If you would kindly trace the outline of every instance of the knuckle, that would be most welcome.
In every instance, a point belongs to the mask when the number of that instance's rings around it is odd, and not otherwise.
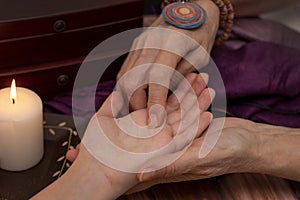
[[[164,100],[159,96],[157,95],[152,95],[150,99],[149,97],[148,103],[148,107],[151,107],[152,105],[159,104],[164,106],[165,104]]]

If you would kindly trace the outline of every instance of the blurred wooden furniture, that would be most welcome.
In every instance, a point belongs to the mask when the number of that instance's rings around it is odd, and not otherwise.
[[[73,83],[78,69],[81,63],[90,51],[96,46],[104,40],[113,35],[133,28],[142,27],[143,15],[143,0],[90,0],[84,1],[80,0],[64,1],[54,0],[48,1],[28,0],[24,1],[12,0],[1,0],[2,8],[0,14],[0,88],[6,87],[10,85],[12,78],[16,78],[18,86],[30,88],[39,94],[43,100],[48,99],[55,95],[72,89]],[[110,69],[111,70],[105,78],[110,80],[117,73],[120,62]]]
[[[195,181],[190,181],[178,183],[163,184],[154,186],[144,191],[126,196],[119,197],[119,200],[165,200],[169,199],[176,200],[245,200],[295,200],[300,199],[300,183],[285,180],[280,178],[258,174],[231,174],[218,177]]]

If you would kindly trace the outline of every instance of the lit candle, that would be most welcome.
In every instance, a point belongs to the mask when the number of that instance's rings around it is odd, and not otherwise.
[[[15,81],[13,80],[11,88],[7,88],[0,90],[0,168],[11,171],[19,171],[29,169],[38,163],[41,159],[44,152],[44,148],[42,116],[42,102],[38,95],[32,91],[27,89],[15,86]]]

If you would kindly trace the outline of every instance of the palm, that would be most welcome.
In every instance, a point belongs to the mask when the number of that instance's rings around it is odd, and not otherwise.
[[[119,124],[116,123],[115,119],[109,116],[99,116],[99,122],[105,133],[110,133],[106,135],[114,144],[123,149],[130,152],[141,153],[149,152],[150,151],[154,151],[164,146],[170,142],[173,138],[173,129],[172,124],[165,123],[163,128],[152,137],[146,138],[134,137],[129,135],[124,131],[120,128]],[[148,113],[146,109],[140,109],[142,110],[135,111],[130,114],[134,122],[138,125],[142,127],[146,127],[147,125]],[[119,121],[120,122],[126,118],[120,118]],[[131,130],[129,126],[127,130]],[[130,124],[131,126],[134,124]]]
[[[97,113],[96,118],[108,139],[116,146],[129,152],[140,153],[151,152],[159,149],[170,143],[176,136],[177,142],[172,146],[171,144],[171,151],[170,153],[178,151],[187,145],[186,138],[189,137],[188,141],[191,141],[194,137],[198,137],[207,127],[211,119],[211,113],[205,111],[209,106],[212,100],[211,94],[213,90],[204,88],[206,87],[207,80],[203,80],[202,75],[191,74],[187,76],[187,81],[192,85],[192,89],[197,97],[196,102],[192,103],[190,97],[193,96],[187,93],[190,92],[190,88],[187,90],[179,85],[178,90],[183,90],[179,92],[183,97],[179,103],[178,100],[173,94],[168,99],[166,110],[166,118],[161,130],[151,137],[146,138],[134,137],[128,135],[126,131],[124,132],[116,121],[121,122],[127,117],[132,117],[133,121],[140,126],[146,126],[148,118],[148,113],[146,109],[141,109],[131,113],[124,117],[116,119],[113,114],[111,105],[112,99],[111,95]],[[74,160],[78,154],[78,149],[69,151],[67,156],[70,160]],[[122,110],[122,101],[115,101],[118,103],[113,107],[117,110]],[[187,109],[182,110],[180,103],[191,106]],[[182,130],[180,125],[184,120],[185,128]],[[196,132],[191,139],[189,132]],[[200,110],[203,111],[195,115],[195,110]],[[134,127],[134,124],[130,124],[129,129]],[[198,109],[194,109],[196,104]],[[96,130],[90,130],[95,132]]]

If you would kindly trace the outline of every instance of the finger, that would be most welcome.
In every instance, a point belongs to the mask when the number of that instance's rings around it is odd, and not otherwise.
[[[79,153],[79,149],[75,148],[77,149],[71,149],[67,152],[66,157],[70,162],[74,162],[77,157]]]
[[[198,129],[195,137],[196,138],[200,137],[208,127],[212,121],[213,120],[213,116],[212,113],[208,112],[203,112],[202,114],[201,112],[199,123]]]
[[[197,118],[197,109],[196,109],[192,107],[189,110],[183,113],[182,112],[180,108],[179,108],[175,111],[172,112],[168,114],[168,116],[167,120],[168,124],[172,125],[174,133],[178,129],[181,123],[185,124],[184,123],[184,121],[192,121]],[[202,112],[207,110],[211,104],[212,100],[213,100],[215,95],[215,91],[209,87],[202,92],[198,98],[198,101],[199,111]],[[187,100],[186,102],[188,103],[189,101]]]
[[[149,90],[148,89],[149,94],[148,101],[147,105],[148,109],[153,105],[158,104],[164,106],[162,107],[166,107],[166,104],[168,92],[170,84],[170,81],[174,71],[170,69],[175,69],[176,66],[180,59],[180,56],[174,54],[169,52],[164,51],[160,51],[154,63],[158,63],[162,65],[156,65],[151,69],[149,79],[150,79]],[[162,66],[167,66],[171,68],[166,68]]]
[[[152,106],[156,104],[162,105],[165,109],[166,105],[166,102],[168,94],[168,88],[158,84],[152,83],[150,84],[149,85],[149,94],[148,101],[147,105],[148,109]]]
[[[211,122],[213,118],[213,115],[209,112],[204,112],[199,115],[198,124],[199,122],[198,126],[193,126],[198,129],[196,133],[195,138],[199,137],[204,132]],[[190,120],[180,120],[175,123],[171,126],[173,131],[172,131],[174,135],[179,133],[177,132],[180,132],[185,131],[187,127],[188,127],[196,121],[198,119],[194,119]]]
[[[184,76],[186,76],[188,74],[196,71],[196,68],[192,66],[192,64],[187,61],[188,60],[182,59],[178,64],[176,68],[176,70]]]
[[[141,88],[138,88],[133,94],[130,99],[130,108],[133,112],[134,111],[148,107],[147,106],[147,97],[145,89],[145,87]]]
[[[201,94],[198,98],[198,102],[199,108],[201,111],[204,111],[208,109],[212,102],[215,96],[215,92],[212,88],[208,88],[204,90],[203,91]]]
[[[199,106],[197,101],[198,97],[195,94],[187,93],[184,98],[180,104],[180,106],[177,110],[172,112],[168,114],[167,122],[171,125],[179,121],[181,123],[185,124],[185,122],[192,122],[200,115],[200,111]]]
[[[141,87],[143,88],[138,88],[140,83],[145,82],[145,80],[148,80],[149,73],[149,69],[151,69],[153,63],[159,51],[155,49],[143,49],[138,51],[141,53],[139,53],[137,58],[128,66],[123,69],[129,71],[134,69],[134,67],[139,67],[137,66],[145,65],[144,68],[141,73],[140,69],[136,71],[132,71],[131,75],[127,76],[125,81],[120,84],[121,85],[121,89],[125,95],[131,94],[131,90],[133,93],[130,100],[130,106],[133,111],[143,108],[147,107],[147,97],[145,89],[146,89],[146,86]],[[131,83],[133,84],[128,84]]]
[[[196,95],[199,96],[201,93],[207,86],[209,78],[209,75],[206,73],[202,73],[198,74],[196,78],[192,84],[192,87]]]
[[[183,81],[179,82],[179,85],[176,86],[177,88],[171,91],[174,91],[170,96],[167,101],[167,108],[166,106],[167,113],[169,113],[178,109],[183,98],[185,94],[189,89],[190,86],[191,84],[192,85],[195,80],[197,76],[197,74],[191,73],[186,76],[186,80],[187,80],[190,85]],[[179,92],[180,96],[177,97],[176,92],[177,91],[181,91],[183,92]],[[174,74],[173,77],[171,78],[174,78]]]
[[[169,113],[179,108],[181,102],[186,98],[186,94],[189,92],[198,96],[201,94],[201,93],[205,88],[208,82],[209,76],[208,78],[208,74],[204,73],[199,74],[191,73],[186,76],[186,80],[190,83],[189,84],[185,84],[187,83],[183,81],[182,80],[178,87],[176,91],[169,97],[167,107],[167,112]],[[188,100],[187,103],[189,103]],[[192,88],[193,90],[190,89]]]
[[[206,80],[203,80],[202,75],[198,75],[192,85],[192,90],[186,93],[181,103],[180,104],[180,108],[177,108],[181,110],[181,118],[188,120],[190,120],[194,119],[194,114],[196,114],[208,109],[208,108],[211,103],[213,98],[214,98],[215,94],[214,90],[210,88],[208,89],[204,89],[206,85],[208,77],[208,75],[204,74],[203,75]],[[186,118],[185,115],[189,115]]]
[[[168,114],[167,123],[171,125],[177,122],[179,125],[181,122],[181,120],[185,119],[189,121],[194,121],[191,119],[193,119],[198,116],[193,115],[200,111],[201,112],[207,110],[215,96],[215,92],[212,88],[205,89],[202,91],[201,87],[198,87],[198,84],[201,84],[203,89],[205,83],[204,81],[198,82],[200,81],[195,81],[193,85],[193,90],[195,87],[196,92],[198,96],[197,101],[198,105],[195,104],[194,102],[194,98],[192,98],[194,94],[190,94],[190,93],[186,94],[183,100],[179,108],[178,106],[177,110],[169,112]],[[193,107],[197,105],[199,109],[199,110],[195,107]],[[178,105],[173,105],[173,109],[174,108]],[[188,114],[187,118],[185,115]],[[186,109],[188,110],[183,110]]]

